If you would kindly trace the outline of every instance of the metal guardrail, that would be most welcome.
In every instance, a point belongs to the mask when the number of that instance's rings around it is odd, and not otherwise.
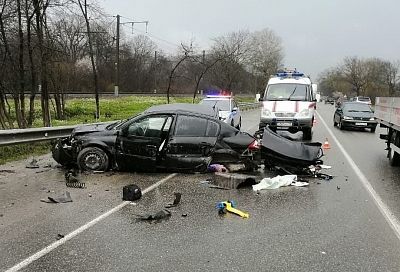
[[[64,138],[69,136],[74,128],[83,124],[66,126],[52,127],[46,127],[36,128],[22,129],[0,130],[0,146],[14,145],[28,143],[52,140],[59,138]],[[238,103],[238,106],[243,110],[247,110],[254,109],[260,106],[258,102],[252,103],[248,103],[244,102],[242,103]],[[106,123],[111,123],[109,122],[103,122]]]
[[[254,109],[260,107],[260,103],[258,102],[241,102],[239,103],[238,104],[238,105],[241,110],[245,110]]]
[[[36,128],[22,129],[0,130],[0,146],[5,146],[10,145],[27,143],[43,141],[66,137],[70,135],[72,131],[77,125],[71,126],[49,127]]]

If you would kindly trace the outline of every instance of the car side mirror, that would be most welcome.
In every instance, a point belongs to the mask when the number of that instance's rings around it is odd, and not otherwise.
[[[235,112],[239,109],[236,107],[235,107],[231,109],[233,110],[231,111]]]
[[[313,99],[313,102],[317,102],[317,99]]]
[[[260,102],[264,101],[263,100],[263,98],[261,97],[257,100]]]

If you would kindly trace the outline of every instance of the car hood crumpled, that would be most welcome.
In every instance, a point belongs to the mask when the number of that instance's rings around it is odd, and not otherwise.
[[[90,133],[96,132],[105,131],[107,126],[111,124],[110,123],[107,123],[103,124],[94,124],[79,126],[73,129],[75,130],[72,131],[72,135],[78,135]]]

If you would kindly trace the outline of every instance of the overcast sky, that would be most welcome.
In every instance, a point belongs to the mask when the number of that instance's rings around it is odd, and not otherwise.
[[[203,0],[197,1],[183,0],[99,0],[100,4],[108,14],[114,15],[118,14],[122,16],[121,22],[129,21],[128,17],[135,20],[149,20],[148,31],[153,37],[158,46],[168,52],[175,52],[174,44],[178,44],[182,41],[187,43],[192,37],[201,49],[207,49],[212,42],[212,38],[234,31],[243,30],[256,31],[267,27],[273,30],[282,40],[285,55],[284,64],[288,67],[295,67],[316,79],[319,73],[326,69],[337,65],[347,56],[370,57],[377,57],[391,61],[400,59],[399,55],[400,47],[399,22],[400,0],[301,0]],[[128,36],[141,33],[136,31],[132,34],[126,25],[124,29]],[[144,25],[134,25],[137,29],[145,31]]]

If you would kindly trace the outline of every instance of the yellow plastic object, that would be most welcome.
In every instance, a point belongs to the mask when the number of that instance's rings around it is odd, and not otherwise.
[[[226,210],[230,212],[238,215],[244,218],[249,218],[249,214],[241,211],[235,208],[233,208],[231,203],[226,201],[222,202],[225,204]]]

